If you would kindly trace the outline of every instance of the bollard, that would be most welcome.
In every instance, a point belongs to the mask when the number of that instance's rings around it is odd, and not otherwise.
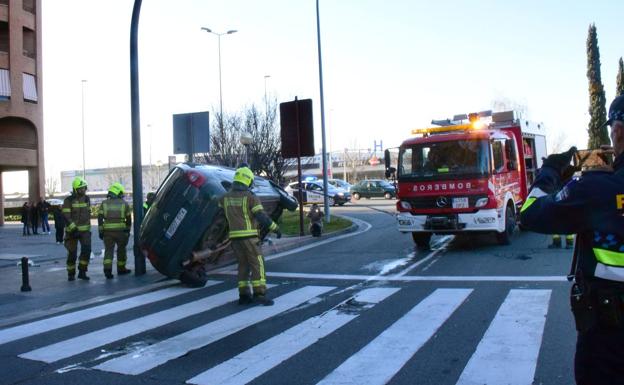
[[[29,274],[28,272],[29,262],[27,257],[23,257],[21,258],[22,280],[21,292],[31,291],[31,288],[29,284]]]

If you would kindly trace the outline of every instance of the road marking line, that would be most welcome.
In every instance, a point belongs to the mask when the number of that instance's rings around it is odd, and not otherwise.
[[[265,256],[265,262],[283,257],[292,254],[299,253],[306,250],[323,245],[343,239],[364,233],[368,231],[372,228],[372,225],[362,220],[347,216],[340,215],[358,224],[359,229],[353,233],[349,233],[319,241],[293,249],[284,251],[276,254]],[[221,273],[235,270],[237,265],[233,264],[217,269],[209,271],[209,274]]]
[[[414,281],[431,282],[445,281],[452,282],[564,282],[568,282],[566,276],[398,276],[359,275],[339,274],[301,273],[275,272],[267,272],[266,275],[270,278],[291,278],[314,279],[342,280],[353,281],[399,281],[410,282]],[[238,273],[226,271],[221,273],[223,275],[235,275]]]
[[[187,383],[204,385],[205,384],[229,384],[233,385],[252,382],[251,381],[330,334],[359,316],[359,313],[353,314],[339,308],[311,318],[261,343],[238,355],[188,380]],[[365,303],[370,308],[398,291],[400,288],[370,288],[355,294],[353,299],[360,303]]]
[[[453,236],[445,236],[439,243],[440,247],[436,250],[432,251],[429,255],[400,272],[395,275],[396,277],[400,277],[405,275],[409,272],[436,256],[438,254],[445,250],[445,246],[453,240]]]
[[[184,318],[204,312],[232,301],[237,297],[238,289],[234,289],[174,307],[108,327],[53,344],[19,355],[23,358],[50,363],[76,355],[119,340],[177,321]]]
[[[65,314],[4,329],[0,331],[0,344],[6,343],[46,332],[51,330],[60,328],[119,312],[134,308],[180,295],[185,294],[198,289],[198,288],[172,287],[101,305]],[[204,287],[212,286],[221,283],[218,281],[208,281]]]
[[[137,375],[184,355],[193,350],[201,348],[209,344],[276,315],[335,288],[326,286],[307,286],[276,298],[274,306],[257,306],[214,321],[202,326],[132,353],[127,354],[105,362],[94,367],[96,369],[124,374]]]
[[[458,385],[482,384],[498,384],[521,385],[533,383],[550,298],[552,290],[525,290],[515,289],[510,291],[497,313],[457,382]]]
[[[386,384],[436,332],[439,328],[464,301],[472,291],[472,289],[437,289],[431,294],[354,355],[349,358],[322,380],[318,384]]]

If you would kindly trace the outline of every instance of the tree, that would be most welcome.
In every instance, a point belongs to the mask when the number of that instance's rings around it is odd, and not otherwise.
[[[606,102],[604,88],[601,80],[600,63],[600,57],[597,37],[597,33],[595,24],[591,24],[589,28],[587,42],[587,75],[589,82],[589,89],[590,103],[589,108],[590,120],[588,128],[589,137],[588,144],[589,149],[596,149],[605,144],[611,144],[606,127],[602,126],[606,120]]]
[[[45,179],[45,192],[47,197],[52,197],[57,192],[58,192],[59,183],[58,179],[53,177],[50,177]]]
[[[624,94],[624,62],[621,56],[619,60],[618,72],[616,80],[616,96],[619,96]]]

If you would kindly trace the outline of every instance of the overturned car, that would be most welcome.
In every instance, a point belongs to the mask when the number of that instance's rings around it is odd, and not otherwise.
[[[157,271],[169,277],[180,279],[183,283],[193,286],[203,286],[206,281],[206,264],[216,261],[229,245],[227,226],[222,210],[218,206],[218,198],[230,189],[235,170],[227,167],[205,165],[179,164],[172,169],[157,191],[153,202],[146,213],[140,228],[139,241],[140,249]],[[284,209],[292,211],[297,208],[297,200],[272,181],[256,176],[253,183],[252,190],[259,198],[266,212],[274,221],[278,220]],[[259,234],[261,239],[267,234]]]

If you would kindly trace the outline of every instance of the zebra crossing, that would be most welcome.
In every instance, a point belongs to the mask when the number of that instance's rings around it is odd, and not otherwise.
[[[323,309],[241,352],[236,352],[222,362],[188,374],[184,381],[190,384],[244,384],[253,381],[322,341],[330,341],[336,332],[360,323],[363,315],[388,301],[405,288],[390,285],[359,289],[344,301],[333,304],[332,293],[340,290],[332,285],[306,285],[288,288],[275,299],[275,306],[236,307],[235,311],[184,331],[174,328],[177,333],[129,351],[121,349],[100,360],[102,346],[113,352],[124,341],[158,328],[163,329],[185,319],[215,311],[237,298],[237,289],[231,289],[227,283],[210,280],[204,288],[196,289],[172,287],[0,330],[0,355],[7,346],[14,351],[20,349],[19,341],[34,336],[45,336],[41,346],[29,339],[28,350],[15,353],[20,360],[59,365],[79,356],[93,358],[92,370],[120,375],[139,376],[164,365],[174,363],[185,356],[270,319],[277,319],[313,306]],[[402,370],[424,345],[432,341],[441,328],[458,309],[467,305],[476,288],[437,288],[410,305],[410,309],[402,314],[381,332],[371,336],[367,343],[318,379],[318,384],[386,384]],[[510,289],[457,380],[457,384],[532,384],[535,373],[551,296],[551,289]],[[67,327],[84,323],[132,308],[149,309],[160,301],[173,299],[178,304],[67,338]],[[182,303],[189,293],[208,289],[211,294]]]

